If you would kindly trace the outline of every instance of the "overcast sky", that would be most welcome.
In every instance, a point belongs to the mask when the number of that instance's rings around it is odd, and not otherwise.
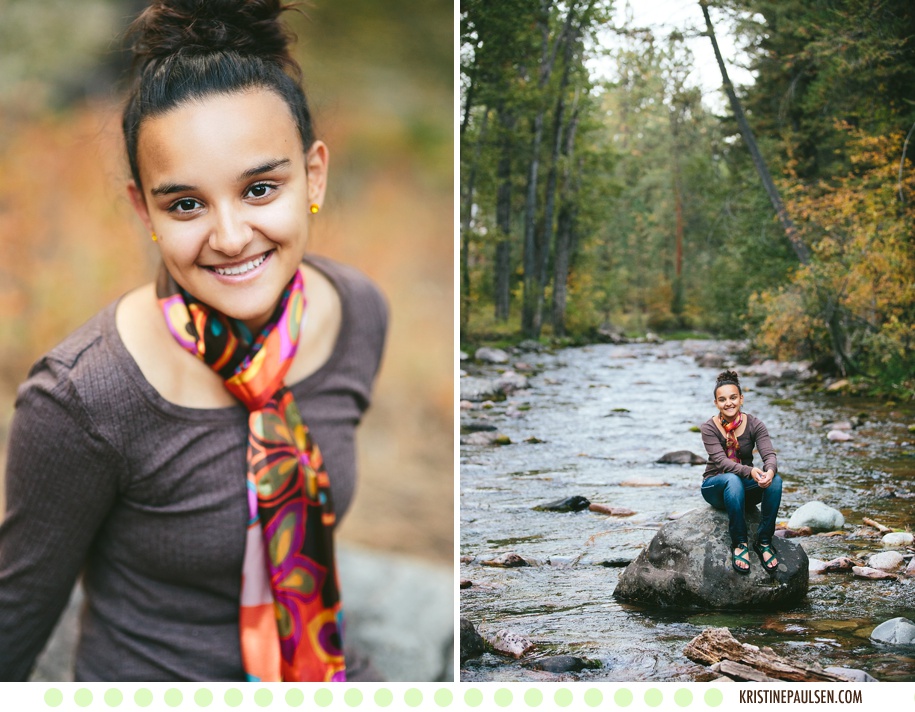
[[[721,90],[722,80],[715,59],[710,40],[704,36],[695,36],[696,32],[705,29],[705,23],[698,0],[632,0],[629,5],[635,25],[650,27],[660,40],[676,30],[687,36],[686,43],[694,56],[695,68],[691,82],[701,87],[706,105],[718,112],[724,111],[726,101]],[[752,74],[738,66],[746,59],[738,49],[730,30],[730,23],[723,14],[711,8],[710,12],[715,28],[716,35],[731,81],[736,85],[745,85],[753,82]],[[614,25],[623,25],[627,5],[626,1],[619,1],[615,11]],[[611,69],[609,64],[597,63],[593,65],[595,72],[602,74]],[[610,44],[614,41],[613,33],[606,33],[603,41]]]

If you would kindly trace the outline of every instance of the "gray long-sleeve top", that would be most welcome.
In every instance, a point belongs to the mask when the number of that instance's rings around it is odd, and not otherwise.
[[[246,482],[247,412],[243,406],[212,409],[187,408],[165,401],[146,380],[117,334],[113,303],[37,362],[19,391],[11,430],[6,482],[6,518],[0,526],[0,680],[26,680],[60,615],[81,572],[86,593],[74,674],[77,680],[244,680],[239,643],[239,598],[247,516]],[[342,325],[331,357],[317,372],[289,386],[323,454],[339,519],[350,505],[355,481],[354,431],[368,405],[385,338],[387,319],[386,303],[372,283],[357,271],[321,257],[307,260],[328,276],[341,297]]]
[[[727,457],[725,451],[726,441],[724,436],[719,430],[712,417],[700,427],[702,440],[709,457],[702,479],[724,472],[732,472],[742,477],[750,478],[753,465],[753,449],[757,450],[763,463],[763,469],[770,469],[777,474],[777,463],[776,454],[767,430],[763,422],[751,414],[743,413],[747,420],[746,428],[738,438],[740,463],[735,462]]]

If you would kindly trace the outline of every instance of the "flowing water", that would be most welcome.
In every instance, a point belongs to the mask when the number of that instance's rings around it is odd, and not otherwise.
[[[880,680],[915,680],[915,651],[881,647],[868,639],[875,625],[900,615],[915,620],[915,579],[884,581],[857,579],[849,571],[814,577],[805,603],[788,611],[695,612],[645,608],[617,601],[611,596],[623,568],[606,564],[634,558],[670,515],[706,505],[699,492],[703,467],[655,464],[665,452],[685,449],[705,456],[699,433],[690,430],[715,413],[711,394],[717,369],[698,367],[692,353],[722,349],[714,342],[669,342],[664,344],[598,345],[524,356],[537,370],[530,388],[486,409],[478,408],[464,414],[462,425],[493,425],[513,443],[505,446],[462,446],[460,471],[461,577],[473,583],[461,592],[461,615],[470,619],[484,636],[505,628],[523,634],[538,644],[534,656],[567,654],[587,659],[600,667],[562,675],[566,679],[629,681],[683,681],[709,679],[708,670],[683,656],[684,645],[707,626],[727,626],[739,641],[768,647],[791,660],[864,669]],[[864,516],[896,529],[913,525],[915,505],[915,434],[906,429],[915,419],[912,405],[808,393],[799,385],[754,388],[754,377],[746,377],[744,411],[762,418],[773,438],[784,483],[780,520],[808,501],[818,500],[843,511],[846,536],[797,538],[810,557],[824,560],[881,551],[881,542],[860,526]],[[488,653],[462,665],[461,680],[531,681],[558,678],[505,657]],[[636,511],[630,517],[611,517],[590,512],[566,513],[535,511],[534,506],[579,494],[594,502]],[[827,423],[850,419],[860,423],[851,442],[828,442]],[[517,568],[497,568],[480,563],[508,552],[516,553],[535,565]],[[624,486],[631,480],[646,481],[656,486]]]

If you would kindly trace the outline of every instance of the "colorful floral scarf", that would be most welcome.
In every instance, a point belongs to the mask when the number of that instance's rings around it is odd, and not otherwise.
[[[738,413],[737,418],[729,423],[725,419],[721,414],[720,421],[726,433],[726,445],[725,452],[727,457],[734,462],[740,463],[739,443],[735,431],[739,428],[743,421],[742,413]]]
[[[242,662],[249,681],[344,681],[345,670],[342,646],[342,612],[333,551],[332,532],[335,519],[328,477],[319,451],[284,380],[295,354],[305,305],[303,278],[299,270],[285,289],[280,302],[267,325],[254,338],[243,324],[216,312],[181,289],[163,267],[156,291],[170,332],[182,347],[201,359],[222,377],[228,390],[250,410],[247,460],[248,526],[241,587],[240,624]]]

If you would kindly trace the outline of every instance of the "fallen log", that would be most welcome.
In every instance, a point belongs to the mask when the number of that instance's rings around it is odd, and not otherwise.
[[[777,655],[769,648],[765,647],[761,649],[748,644],[742,644],[733,637],[728,628],[707,628],[690,642],[683,651],[686,657],[696,662],[712,666],[721,663],[715,671],[737,680],[754,681],[764,681],[759,675],[772,680],[800,682],[850,682],[849,678],[826,671],[819,667],[793,663]],[[752,672],[743,670],[744,666],[750,668]]]
[[[891,528],[887,527],[872,519],[866,517],[862,518],[862,522],[867,525],[877,529],[881,534],[891,533],[893,531]]]

